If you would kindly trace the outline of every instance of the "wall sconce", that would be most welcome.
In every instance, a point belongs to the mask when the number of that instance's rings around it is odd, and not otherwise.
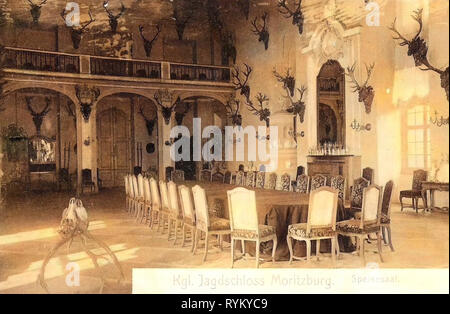
[[[431,116],[430,119],[430,123],[435,125],[439,127],[450,124],[449,123],[449,117],[445,118],[442,115],[439,119],[438,117],[438,113],[439,112],[435,111],[435,115],[434,120]]]
[[[305,132],[303,131],[299,132],[295,132],[295,131],[291,129],[288,131],[288,135],[294,139],[297,144],[297,138],[300,137],[304,138],[305,136]]]
[[[371,131],[372,127],[373,126],[369,123],[365,124],[366,125],[359,123],[356,119],[352,122],[351,127],[352,129],[356,131]]]

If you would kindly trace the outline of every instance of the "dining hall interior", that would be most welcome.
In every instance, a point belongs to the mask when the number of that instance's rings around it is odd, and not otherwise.
[[[252,269],[257,268],[357,269],[361,268],[448,269],[449,261],[449,130],[449,1],[443,0],[79,0],[72,2],[57,0],[0,1],[0,293],[130,293],[134,268]],[[72,288],[64,283],[70,261],[78,264],[82,284]],[[271,157],[260,154],[264,147]]]

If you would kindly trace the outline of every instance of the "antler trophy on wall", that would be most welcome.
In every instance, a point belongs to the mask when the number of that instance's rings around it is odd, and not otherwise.
[[[157,119],[157,115],[153,118],[152,119],[148,118],[146,114],[144,112],[144,106],[142,105],[141,104],[138,110],[139,114],[141,115],[145,122],[149,137],[150,136],[152,136]]]
[[[87,33],[89,31],[87,27],[94,22],[95,22],[95,20],[92,15],[92,13],[89,9],[89,15],[90,21],[83,24],[77,27],[75,25],[69,26],[67,23],[67,13],[65,9],[64,9],[61,14],[62,17],[66,26],[70,29],[71,37],[74,49],[79,49],[83,34]]]
[[[144,43],[144,47],[146,54],[147,57],[150,57],[151,55],[152,50],[154,42],[157,40],[161,32],[161,28],[158,24],[156,27],[157,31],[155,36],[150,40],[147,39],[144,35],[144,28],[143,26],[139,26],[139,30],[142,40],[143,38]]]
[[[368,85],[368,83],[373,72],[375,64],[368,66],[366,64],[367,77],[366,81],[361,86],[358,82],[355,77],[355,71],[356,63],[351,67],[347,67],[346,75],[350,77],[351,80],[354,84],[353,89],[354,87],[354,92],[358,92],[359,96],[359,102],[363,102],[365,106],[365,110],[368,115],[371,111],[371,109],[375,94],[374,90],[372,86]]]
[[[253,28],[252,30],[254,34],[259,36],[258,42],[259,41],[264,43],[265,49],[266,51],[269,47],[269,44],[270,34],[269,34],[267,22],[268,18],[268,14],[266,11],[261,18],[263,22],[263,23],[262,27],[258,26],[257,19],[258,21],[258,17],[254,17],[256,18],[251,22]]]
[[[244,78],[241,78],[240,68],[237,66],[235,66],[233,72],[232,70],[233,83],[235,86],[235,90],[240,90],[240,94],[246,98],[246,100],[250,99],[251,89],[249,85],[248,84],[249,77],[253,70],[248,64],[244,64],[246,68],[247,69],[243,72]]]
[[[242,126],[242,116],[240,113],[240,101],[235,99],[236,98],[230,98],[225,105],[225,106],[227,110],[227,116],[231,119],[233,126]]]
[[[295,0],[294,1],[295,6],[296,6],[295,10],[291,10],[288,6],[286,2],[288,1],[286,0],[279,0],[279,1],[277,5],[279,9],[279,11],[283,16],[287,18],[291,18],[292,16],[292,24],[297,26],[299,31],[300,36],[303,32],[304,26],[304,17],[301,6],[303,0],[299,0],[298,5]]]
[[[289,91],[287,91],[287,97],[285,98],[288,98],[290,102],[290,106],[285,110],[290,113],[291,113],[295,116],[299,117],[301,123],[303,123],[306,109],[305,103],[303,100],[304,94],[305,94],[307,90],[306,86],[301,86],[301,88],[300,89],[296,88],[300,95],[300,98],[296,101],[289,95]]]
[[[418,67],[423,71],[427,71],[431,70],[439,74],[441,81],[441,87],[444,88],[447,96],[447,100],[449,100],[449,67],[443,70],[436,68],[429,63],[427,55],[428,53],[428,49],[426,41],[420,37],[420,35],[423,29],[422,14],[423,16],[423,9],[419,9],[415,11],[412,17],[419,25],[419,29],[416,35],[410,40],[406,39],[396,28],[396,18],[390,28],[397,36],[392,38],[395,40],[400,40],[400,46],[408,46],[408,56],[413,56],[415,63],[416,67]],[[426,68],[420,68],[422,65]]]
[[[33,1],[29,0],[28,0],[30,8],[30,13],[33,19],[33,23],[37,24],[41,15],[41,9],[43,5],[47,3],[47,0],[43,0],[40,4],[35,4]]]
[[[37,135],[41,135],[41,128],[43,121],[44,117],[51,111],[50,106],[51,101],[50,98],[46,97],[45,100],[46,104],[44,108],[44,109],[39,112],[35,111],[32,106],[33,98],[34,97],[29,96],[25,97],[27,108],[31,114],[34,123],[36,128],[36,131]]]
[[[249,110],[250,111],[255,115],[259,117],[260,121],[264,121],[266,123],[266,127],[270,127],[270,119],[271,113],[270,109],[266,108],[264,104],[269,101],[269,98],[265,95],[259,92],[256,98],[258,102],[258,107],[256,107],[250,99],[247,99],[247,106]]]
[[[286,75],[284,76],[280,75],[274,68],[273,73],[275,77],[276,77],[278,81],[284,84],[284,88],[289,90],[290,92],[291,97],[293,97],[295,93],[295,86],[296,82],[295,77],[293,77],[290,73],[290,69],[288,69]]]
[[[115,15],[108,9],[109,3],[109,1],[104,1],[103,4],[103,6],[105,10],[108,15],[109,19],[109,23],[111,28],[112,33],[116,34],[115,33],[117,32],[118,22],[118,21],[123,14],[125,13],[126,9],[123,3],[121,4],[121,8],[119,13],[116,15]]]
[[[100,91],[98,88],[94,87],[90,87],[86,85],[75,85],[76,95],[80,103],[80,110],[84,118],[85,122],[88,122],[89,120],[92,109],[92,107],[98,99],[100,95]]]
[[[162,102],[167,102],[172,103],[173,99],[173,93],[168,90],[159,90],[154,94],[154,98],[158,106],[161,110],[166,125],[170,125],[170,120],[172,116],[172,112],[174,112],[175,107],[181,102],[181,98],[179,96],[177,99],[171,106],[165,106]]]

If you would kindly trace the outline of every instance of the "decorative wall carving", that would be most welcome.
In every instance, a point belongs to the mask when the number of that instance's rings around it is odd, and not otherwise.
[[[91,114],[92,108],[95,104],[98,99],[100,95],[100,91],[99,89],[95,87],[91,87],[85,84],[83,85],[76,85],[75,87],[76,95],[80,104],[80,110],[82,114],[85,121],[86,122],[88,122]]]

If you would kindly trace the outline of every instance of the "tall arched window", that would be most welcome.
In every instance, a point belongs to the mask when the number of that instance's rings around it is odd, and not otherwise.
[[[404,142],[403,148],[404,154],[404,166],[405,170],[428,169],[431,167],[431,149],[430,126],[430,110],[428,105],[417,105],[406,110],[404,120],[405,129],[403,138]]]

